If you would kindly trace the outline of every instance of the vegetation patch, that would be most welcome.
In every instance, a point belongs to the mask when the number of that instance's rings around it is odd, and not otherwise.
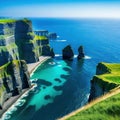
[[[0,19],[0,24],[13,23],[17,21],[13,19]]]
[[[36,35],[34,39],[37,40],[47,40],[49,39],[45,36],[40,36]]]
[[[116,94],[118,95],[115,95],[101,102],[96,104],[89,108],[80,112],[73,116],[65,120],[119,120],[120,118],[120,94]]]
[[[100,70],[102,67],[108,70],[110,72],[106,72],[106,73],[94,76],[93,81],[97,81],[97,84],[98,82],[101,87],[107,85],[105,86],[109,86],[106,84],[116,84],[113,86],[117,86],[120,85],[120,64],[114,63],[113,64],[109,63],[102,63],[101,66],[98,67],[101,67]],[[106,85],[103,85],[104,84]]]

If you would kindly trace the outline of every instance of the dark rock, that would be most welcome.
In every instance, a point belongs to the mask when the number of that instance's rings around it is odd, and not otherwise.
[[[55,55],[53,49],[49,46],[48,45],[44,45],[42,48],[42,55],[45,56],[51,56],[53,59]]]
[[[80,46],[78,49],[79,54],[78,54],[77,58],[79,59],[77,60],[83,59],[85,57],[83,49],[83,46]]]
[[[102,75],[100,74],[110,73],[112,71],[107,67],[106,67],[102,62],[97,65],[96,75]]]
[[[62,51],[62,56],[64,60],[71,60],[69,61],[73,60],[74,54],[72,49],[70,45],[66,46]]]
[[[55,54],[53,48],[52,47],[50,51],[50,55],[53,59],[55,56]]]

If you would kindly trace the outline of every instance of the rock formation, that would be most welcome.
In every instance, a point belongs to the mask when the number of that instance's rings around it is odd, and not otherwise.
[[[115,64],[103,63],[99,63],[97,66],[96,74],[91,81],[91,88],[90,92],[89,101],[90,101],[106,93],[111,90],[120,85],[120,64]]]
[[[74,54],[72,49],[70,45],[66,46],[62,51],[62,55],[64,60],[71,60],[69,61],[73,60]]]
[[[35,35],[32,29],[32,25],[31,21],[26,19],[20,20],[4,19],[0,19],[0,67],[0,105],[1,109],[4,103],[4,102],[12,96],[13,96],[17,95],[21,93],[23,89],[28,88],[30,85],[30,80],[29,82],[30,77],[28,72],[26,62],[29,63],[37,62],[39,60],[39,56],[42,55],[50,56],[54,57],[54,53],[52,48],[49,45],[49,39],[45,36]],[[41,33],[42,35],[44,34],[42,33]]]
[[[45,54],[46,53],[43,53],[42,49],[47,48],[49,47],[48,51],[46,51],[50,54],[46,54],[46,55],[51,55],[51,47],[50,49],[49,43],[49,39],[45,36],[35,35],[32,29],[32,24],[30,20],[24,19],[22,20],[0,20],[0,65],[2,65],[12,60],[19,59],[23,60],[24,59],[27,63],[31,63],[36,62],[39,60],[39,56],[43,54],[45,55]],[[44,34],[42,33],[41,33],[42,35]]]
[[[79,60],[84,58],[85,57],[83,49],[83,46],[80,46],[78,49],[79,55],[78,53],[77,59]]]
[[[11,97],[12,96],[13,96],[17,95],[21,93],[23,89],[28,88],[30,85],[30,80],[29,82],[30,77],[28,72],[26,62],[24,61],[14,60],[12,61],[7,63],[1,67],[0,68],[0,107],[1,109],[5,101]]]

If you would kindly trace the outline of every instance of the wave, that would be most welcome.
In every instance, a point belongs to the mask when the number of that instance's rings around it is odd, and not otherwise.
[[[49,62],[48,64],[53,65],[57,64],[54,62]]]
[[[74,58],[77,58],[78,55],[74,55]]]
[[[55,40],[58,42],[66,42],[68,40]]]
[[[3,118],[3,120],[9,120],[11,117],[11,115],[6,113]]]
[[[23,100],[19,100],[15,105],[16,106],[21,106],[19,107],[23,106],[26,101],[25,99],[21,99]]]
[[[84,58],[85,59],[91,59],[91,57],[86,55]],[[74,55],[74,58],[77,58],[78,55]]]
[[[60,54],[55,54],[55,57],[59,57],[63,55]]]
[[[91,59],[93,57],[87,56],[86,55],[84,59]]]
[[[84,58],[85,59],[92,59],[92,57],[86,55]],[[59,54],[55,54],[55,57],[61,57],[63,55]],[[78,55],[76,54],[75,53],[74,58],[77,58]]]
[[[24,98],[28,96],[29,94],[29,92],[25,94],[23,94],[21,98]]]

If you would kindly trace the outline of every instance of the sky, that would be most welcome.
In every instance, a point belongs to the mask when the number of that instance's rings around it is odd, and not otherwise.
[[[120,0],[1,0],[0,3],[0,16],[11,17],[73,17],[78,18],[76,17],[85,18],[120,18]]]

